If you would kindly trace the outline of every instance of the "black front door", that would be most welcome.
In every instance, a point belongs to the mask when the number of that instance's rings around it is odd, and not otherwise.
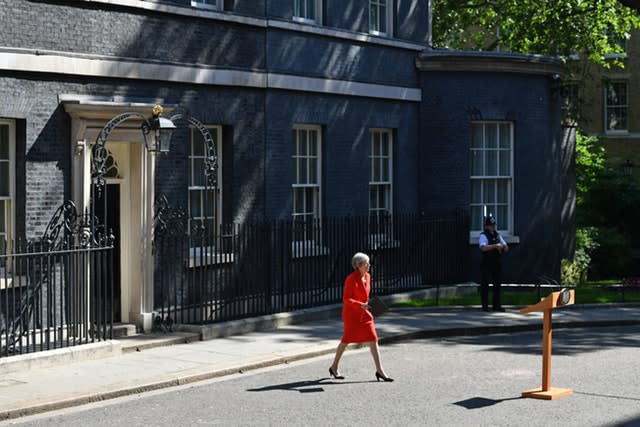
[[[95,213],[98,223],[102,225],[106,225],[106,232],[112,233],[115,238],[111,273],[113,279],[109,282],[113,284],[113,288],[106,291],[113,294],[113,318],[114,322],[121,322],[121,290],[120,239],[120,185],[107,183],[105,189],[97,199],[95,207]]]

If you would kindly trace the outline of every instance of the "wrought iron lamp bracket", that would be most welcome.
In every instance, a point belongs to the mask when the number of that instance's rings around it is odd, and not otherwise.
[[[105,146],[109,136],[114,129],[126,120],[133,118],[138,118],[142,120],[143,124],[143,129],[149,127],[148,119],[142,114],[137,112],[125,112],[111,119],[102,129],[98,135],[92,150],[92,182],[96,187],[98,194],[101,192],[105,184],[104,174],[105,176],[107,167],[106,167],[108,155],[108,151]]]
[[[218,170],[216,144],[208,128],[201,122],[192,116],[182,107],[177,107],[172,113],[170,120],[175,123],[176,120],[185,120],[199,131],[204,139],[207,150],[207,154],[204,160],[204,167],[207,180],[207,185],[213,188],[217,187],[217,168]]]

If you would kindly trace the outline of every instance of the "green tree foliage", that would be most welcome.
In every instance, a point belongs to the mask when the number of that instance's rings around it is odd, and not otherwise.
[[[587,191],[583,195],[582,201],[577,207],[577,215],[578,227],[587,225],[596,227],[598,231],[595,239],[598,245],[591,255],[590,278],[599,278],[624,277],[632,273],[632,247],[637,247],[640,242],[640,229],[637,222],[640,217],[640,182],[636,177],[626,174],[622,168],[604,168],[597,173]]]
[[[632,1],[606,0],[433,0],[433,45],[437,48],[480,50],[496,50],[566,57],[576,54],[593,62],[608,67],[611,62],[605,60],[605,55],[624,51],[622,44],[633,28],[640,28],[640,17],[637,7],[628,7],[636,4]]]
[[[585,198],[589,191],[596,183],[599,173],[604,170],[605,162],[605,149],[600,143],[599,145],[597,136],[586,136],[579,132],[576,132],[576,158],[575,162],[576,168],[576,201],[579,210],[584,204]]]
[[[598,229],[595,227],[581,227],[576,230],[576,248],[573,260],[563,259],[561,265],[561,283],[567,285],[577,285],[585,282],[588,278],[588,271],[591,263],[592,253],[600,246],[597,242],[598,234]]]
[[[599,172],[595,178],[593,184],[584,196],[583,203],[578,209],[578,223],[601,227],[606,226],[614,227],[636,242],[640,242],[640,229],[637,225],[640,218],[640,182],[636,177],[627,175],[619,168],[606,168]]]

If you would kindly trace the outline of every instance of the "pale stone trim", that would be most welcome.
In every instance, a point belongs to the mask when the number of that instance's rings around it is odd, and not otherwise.
[[[561,79],[565,72],[565,64],[558,59],[536,55],[488,52],[448,51],[434,51],[423,51],[415,62],[419,71],[441,71],[450,72],[454,71],[473,72],[491,72],[518,73],[534,75],[556,75]]]
[[[22,49],[0,52],[0,69],[15,71],[47,73],[130,79],[154,80],[198,84],[258,87],[265,87],[266,81],[264,74],[243,71],[207,68],[193,65],[181,65],[150,61],[145,62],[122,58],[102,56],[87,56],[66,54],[62,52],[47,52]]]
[[[268,87],[280,89],[302,91],[342,95],[359,96],[417,102],[421,101],[421,90],[416,88],[409,88],[394,86],[389,86],[340,80],[326,79],[276,74],[270,73],[268,77],[269,80]]]
[[[318,26],[313,26],[292,22],[270,19],[268,22],[268,27],[317,35],[325,37],[340,38],[360,42],[375,44],[403,49],[412,50],[418,52],[423,51],[426,47],[426,45],[396,39],[388,38],[384,36],[375,36],[368,34],[356,32],[352,32],[345,30],[339,30],[331,28]]]
[[[67,54],[60,52],[47,52],[22,49],[0,50],[0,69],[14,71],[131,79],[152,80],[204,85],[213,85],[280,89],[342,95],[346,95],[417,102],[421,100],[421,89],[330,79],[317,78],[251,71],[221,69],[194,65],[181,65],[156,61],[139,61],[129,59],[101,56],[87,56]]]

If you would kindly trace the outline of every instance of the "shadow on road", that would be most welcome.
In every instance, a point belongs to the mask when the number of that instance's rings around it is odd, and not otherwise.
[[[522,398],[519,395],[518,397],[514,397],[502,399],[492,399],[480,397],[475,397],[461,401],[452,403],[463,407],[467,409],[477,409],[495,405],[502,402],[512,400],[517,400]]]
[[[634,417],[626,420],[620,423],[612,424],[611,423],[611,427],[636,427],[640,426],[640,416],[636,417]]]
[[[278,384],[257,388],[247,389],[247,391],[254,392],[273,391],[278,390],[293,391],[297,391],[301,393],[319,392],[323,392],[326,390],[321,386],[332,385],[337,385],[354,384],[371,382],[373,381],[332,381],[331,378],[322,378],[317,380],[309,380]]]

